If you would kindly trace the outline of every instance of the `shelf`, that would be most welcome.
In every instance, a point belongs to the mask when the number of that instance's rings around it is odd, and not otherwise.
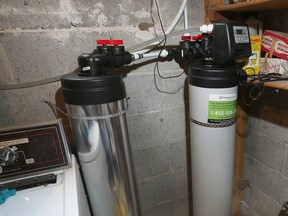
[[[212,6],[211,8],[213,11],[220,12],[226,12],[224,11],[230,12],[234,11],[235,12],[246,12],[259,11],[283,9],[288,8],[288,0],[249,0],[251,1],[236,3],[228,5],[221,4],[216,6]]]
[[[266,87],[274,88],[277,89],[288,90],[288,81],[276,81],[272,82],[267,82],[263,85]]]

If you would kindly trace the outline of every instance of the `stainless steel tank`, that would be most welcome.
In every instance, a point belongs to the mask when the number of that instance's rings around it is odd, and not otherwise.
[[[62,91],[67,110],[72,128],[79,159],[92,209],[94,216],[136,216],[141,215],[138,199],[137,188],[134,177],[134,171],[126,119],[126,112],[127,108],[126,101],[126,95],[124,83],[120,74],[104,74],[92,76],[80,76],[74,73],[62,77],[61,81],[62,85]]]

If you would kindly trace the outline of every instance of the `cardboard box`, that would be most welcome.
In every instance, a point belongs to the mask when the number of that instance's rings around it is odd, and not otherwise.
[[[261,74],[266,74],[273,73],[280,74],[282,75],[287,69],[288,65],[288,61],[286,60],[281,59],[277,58],[261,58],[261,64],[260,68]]]
[[[273,55],[280,58],[287,60],[288,60],[288,34],[286,33],[276,31],[266,30],[265,29],[262,40],[262,44],[261,49],[265,52],[273,52]]]
[[[259,35],[251,35],[250,37],[252,54],[248,60],[248,61],[244,67],[245,70],[248,75],[255,75],[259,74],[260,68],[260,64],[261,46],[261,41],[262,37]]]

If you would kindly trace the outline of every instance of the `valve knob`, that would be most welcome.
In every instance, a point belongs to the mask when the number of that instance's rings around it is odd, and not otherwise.
[[[112,45],[116,46],[123,45],[123,40],[96,40],[97,45],[107,46],[108,45]]]
[[[12,162],[14,161],[16,157],[16,153],[15,152],[12,148],[8,147],[0,147],[0,162],[3,163],[7,163]]]
[[[202,34],[198,35],[196,35],[192,37],[192,40],[196,40],[197,41],[201,39],[202,38]]]
[[[106,46],[110,44],[110,40],[96,40],[97,45],[101,45]]]
[[[119,45],[123,45],[123,40],[110,40],[110,45],[119,46]]]
[[[191,40],[191,36],[184,36],[186,35],[182,36],[181,40],[182,38],[182,41],[190,41]]]

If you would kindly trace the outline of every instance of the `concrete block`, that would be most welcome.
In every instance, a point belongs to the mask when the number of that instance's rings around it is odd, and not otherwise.
[[[157,91],[154,84],[154,79],[153,75],[140,75],[134,76],[129,74],[124,80],[128,97],[130,98],[129,103],[129,114],[142,113],[161,110],[163,105],[163,94]]]
[[[283,175],[287,177],[288,177],[288,160],[287,155],[288,157],[287,150],[286,148],[286,157],[283,169]]]
[[[7,55],[4,47],[2,43],[0,41],[0,68],[2,73],[1,74],[1,79],[0,84],[5,84],[14,82],[15,80],[14,74],[12,69],[11,64]]]
[[[278,140],[281,142],[283,142],[288,143],[288,139],[287,128],[286,126],[282,126],[278,124],[274,123],[264,120],[260,119],[259,122],[259,131],[264,134],[270,137]],[[282,116],[283,119],[287,119],[287,117]]]
[[[5,100],[1,102],[1,106],[0,107],[1,111],[0,122],[6,124],[3,126],[21,125],[26,124],[30,124],[48,121],[55,120],[56,118],[53,112],[50,107],[42,102],[41,101],[42,97],[43,98],[54,103],[55,103],[55,95],[57,90],[59,89],[60,85],[61,84],[57,83],[46,85],[44,87],[42,86],[24,89],[17,90],[5,91],[5,96],[6,94]],[[3,108],[4,112],[1,112]]]
[[[259,121],[260,121],[259,117],[252,116],[249,114],[247,118],[247,128],[254,130],[257,130],[258,132],[259,128]]]
[[[287,142],[288,144],[288,136],[287,132],[288,122],[284,119],[288,119],[288,110],[284,109],[278,107],[265,104],[266,105],[263,105],[261,109],[259,119],[260,117],[259,124],[259,131],[264,134],[268,136],[278,140],[282,142]]]
[[[249,216],[263,216],[261,215],[260,215],[254,211],[253,210],[251,211],[250,212]]]
[[[46,12],[58,10],[60,7],[61,0],[54,0],[46,1],[32,0],[16,1],[12,1],[0,0],[0,9],[3,11],[8,11],[14,9],[12,10],[16,13],[21,13],[21,11],[27,11],[27,12],[31,10],[38,11],[46,11]]]
[[[172,109],[182,107],[184,107],[186,101],[187,105],[189,103],[188,98],[188,83],[186,74],[182,71],[178,70],[173,72],[169,72],[169,76],[176,76],[182,74],[180,77],[172,78],[166,80],[165,83],[165,91],[173,94],[164,94],[164,98],[165,106],[168,109]]]
[[[0,95],[1,99],[0,104],[0,127],[6,127],[14,125],[14,116],[12,115],[13,111],[12,112],[11,107],[9,103],[9,99],[7,97],[7,93],[0,91]]]
[[[0,29],[9,29],[13,28],[30,29],[36,29],[67,28],[72,27],[67,13],[63,10],[62,6],[62,2],[68,0],[56,0],[44,2],[40,2],[36,0],[26,0],[24,1],[1,1],[1,5],[0,9],[1,13],[0,18]]]
[[[249,216],[249,213],[250,209],[249,204],[248,206],[245,202],[241,202],[241,216]]]
[[[259,189],[279,203],[283,203],[287,201],[288,199],[288,178],[284,177],[280,173],[276,171],[271,169],[263,164],[256,162],[255,165],[255,178],[254,185]]]
[[[70,28],[71,26],[70,20],[66,17],[64,17],[60,15],[54,14],[56,15],[50,14],[39,14],[35,15],[31,14],[14,14],[12,17],[9,13],[9,15],[0,15],[0,29],[14,29],[18,28],[25,29],[50,29],[59,28],[57,29],[64,28]]]
[[[282,143],[255,131],[250,130],[247,134],[247,136],[245,150],[248,155],[254,157],[265,164],[271,168],[275,170],[282,171],[284,162],[285,154],[285,150],[286,148],[284,144]]]
[[[185,118],[186,118],[185,114],[184,107],[182,107],[172,110],[166,110],[164,114],[164,117],[163,126],[165,130],[166,136],[167,141],[172,142],[184,140],[186,139],[186,133],[190,133],[188,131],[186,132]]]
[[[1,35],[1,39],[5,48],[18,82],[25,82],[39,80],[74,71],[77,67],[77,58],[79,54],[72,45],[73,40],[69,32],[43,32],[39,33],[35,32],[36,33],[29,33],[11,34],[9,33]]]
[[[101,38],[109,38],[111,34],[118,36],[126,40],[132,40],[131,35],[125,32],[117,32],[101,33],[93,31],[66,31],[56,30],[54,31],[33,32],[11,33],[2,33],[0,36],[0,42],[2,42],[15,75],[18,82],[25,82],[39,80],[54,76],[71,72],[78,68],[77,58],[82,53],[91,53],[95,47],[95,40]]]
[[[246,187],[248,188],[244,189],[243,194],[242,201],[245,209],[249,208],[250,209],[251,202],[252,192],[252,188],[250,187]]]
[[[186,142],[184,141],[178,141],[180,142],[170,143],[169,146],[171,162],[171,168],[175,170],[177,169],[186,168],[187,166],[187,155]]]
[[[130,25],[137,25],[141,22],[151,22],[150,9],[150,2],[144,1],[124,1],[116,0],[100,1],[96,2],[91,0],[87,1],[83,0],[71,0],[71,5],[73,9],[73,13],[77,14],[82,22],[75,25],[78,26],[113,26],[129,24]]]
[[[188,1],[187,6],[188,4],[188,7],[189,25],[194,27],[198,27],[198,26],[203,24],[204,17],[205,13],[205,5],[202,0],[197,0],[193,1]]]
[[[152,207],[148,209],[143,211],[143,216],[174,216],[173,212],[174,212],[173,206],[173,202],[166,202],[166,203],[158,205],[159,206]]]
[[[147,148],[140,150],[136,150],[134,153],[134,158],[136,171],[137,175],[137,179],[142,179],[144,178],[157,176],[168,172],[169,170],[170,164],[169,151],[169,147],[166,145],[159,145],[161,146],[156,146]]]
[[[128,125],[131,143],[132,148],[136,149],[149,147],[150,146],[154,146],[165,143],[166,139],[164,116],[162,112],[154,112],[156,113],[151,113],[135,115],[128,116]]]
[[[253,195],[250,208],[252,212],[258,213],[256,214],[253,213],[255,215],[259,214],[261,216],[277,216],[281,209],[281,205],[266,194],[254,187],[253,190]]]
[[[178,196],[182,196],[187,194],[188,190],[187,181],[187,170],[179,170],[170,173],[139,182],[139,188],[141,204],[143,209],[147,209],[151,207],[155,206],[168,201]]]
[[[262,103],[258,101],[255,101],[252,105],[248,107],[247,125],[248,128],[256,130],[259,130],[259,111],[260,113]]]
[[[185,195],[185,196],[174,199],[174,216],[189,216],[189,201],[188,195]],[[192,206],[192,202],[191,204],[190,206]]]
[[[250,184],[253,184],[255,176],[254,173],[255,175],[255,161],[251,158],[246,155],[245,154],[244,163],[244,178],[248,180]]]

